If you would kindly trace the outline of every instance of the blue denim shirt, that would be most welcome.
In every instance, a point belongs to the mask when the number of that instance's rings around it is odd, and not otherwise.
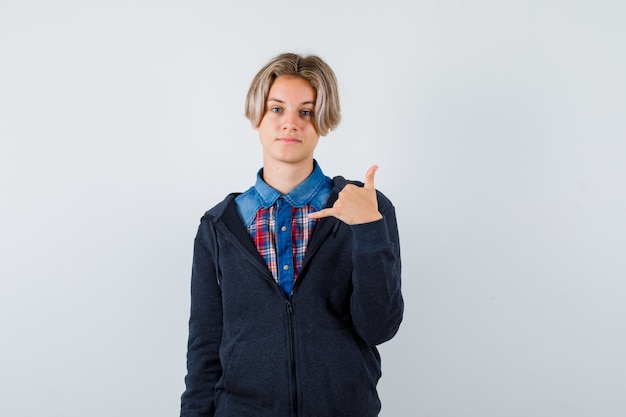
[[[236,197],[235,201],[241,218],[246,228],[253,222],[258,210],[262,207],[267,209],[275,203],[278,199],[282,197],[286,203],[292,207],[299,208],[309,203],[317,212],[324,208],[332,190],[332,180],[324,175],[321,169],[316,161],[314,161],[314,168],[312,173],[306,179],[290,192],[284,195],[267,184],[262,177],[263,169],[258,171],[256,184],[243,193]]]
[[[274,248],[276,253],[277,271],[274,271],[276,280],[287,297],[291,296],[296,273],[293,256],[294,247],[296,245],[299,253],[304,253],[306,249],[306,242],[294,242],[291,231],[292,219],[292,207],[297,209],[309,205],[315,212],[324,208],[332,190],[332,180],[324,175],[316,161],[312,173],[294,189],[286,194],[282,194],[267,184],[262,178],[262,169],[258,172],[256,184],[245,192],[237,197],[235,201],[241,218],[248,229],[255,220],[258,212],[261,208],[269,209],[271,206],[275,206],[275,228],[284,231],[278,234],[274,229],[275,242],[270,243]],[[271,257],[265,261],[270,262]],[[284,233],[287,229],[290,233]]]

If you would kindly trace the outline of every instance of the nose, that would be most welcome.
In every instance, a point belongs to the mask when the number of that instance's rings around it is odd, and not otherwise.
[[[298,112],[294,111],[286,111],[284,114],[282,122],[283,122],[283,129],[285,130],[294,129],[292,130],[297,130],[299,125],[300,120]]]

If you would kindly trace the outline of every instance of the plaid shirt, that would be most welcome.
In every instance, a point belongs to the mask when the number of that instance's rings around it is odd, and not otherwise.
[[[315,226],[316,220],[307,218],[309,213],[323,209],[331,192],[331,180],[323,174],[316,162],[312,174],[288,194],[282,194],[265,183],[262,178],[262,170],[258,173],[256,185],[236,198],[238,210],[257,249],[265,261],[276,282],[287,296],[291,295],[294,283],[301,269],[308,242]]]

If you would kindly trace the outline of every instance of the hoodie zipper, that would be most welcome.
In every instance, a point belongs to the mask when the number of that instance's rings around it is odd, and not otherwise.
[[[287,314],[288,318],[289,330],[290,356],[290,361],[292,384],[292,416],[297,417],[298,415],[298,400],[297,389],[296,368],[295,351],[294,328],[293,313],[294,315],[293,306],[290,300],[286,300]]]

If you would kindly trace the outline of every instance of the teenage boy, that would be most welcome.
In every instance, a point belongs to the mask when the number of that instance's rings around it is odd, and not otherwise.
[[[381,374],[381,359],[376,346],[394,337],[404,314],[400,280],[400,248],[394,207],[388,199],[374,188],[375,165],[366,172],[364,184],[325,176],[313,156],[319,139],[339,124],[340,110],[336,77],[330,67],[319,57],[286,53],[271,59],[253,79],[246,100],[246,115],[259,135],[263,153],[263,167],[258,173],[255,185],[244,193],[233,193],[202,216],[195,242],[191,284],[191,307],[187,361],[186,390],[182,396],[181,416],[247,417],[377,417],[381,407],[376,387]]]

